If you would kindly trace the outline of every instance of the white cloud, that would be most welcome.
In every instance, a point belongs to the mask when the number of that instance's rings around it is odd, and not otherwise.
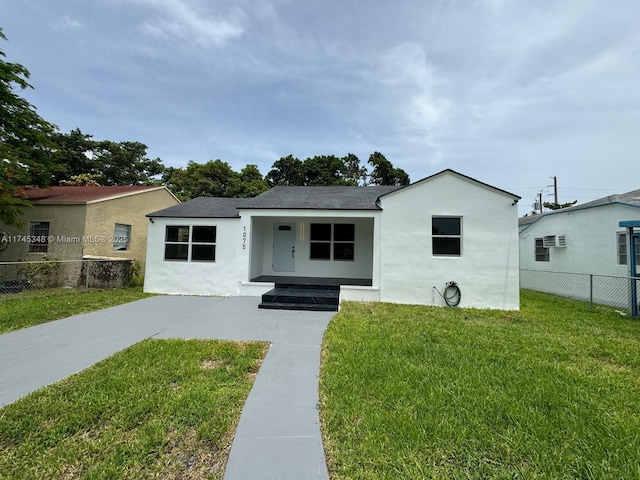
[[[76,18],[66,13],[62,18],[56,17],[51,24],[52,28],[56,30],[73,30],[78,29],[84,27],[83,23]]]
[[[169,0],[129,0],[134,3],[154,6],[157,13],[156,17],[147,19],[142,22],[142,31],[159,38],[174,38],[189,43],[193,43],[205,48],[222,46],[231,39],[239,37],[243,34],[244,30],[243,26],[245,17],[244,13],[241,9],[236,7],[222,13],[212,12],[206,3],[202,3],[191,1]]]
[[[595,75],[615,69],[620,68],[624,68],[628,65],[636,65],[636,61],[633,57],[640,53],[640,33],[636,32],[628,36],[618,43],[600,52],[581,69],[584,74],[589,75]]]
[[[105,0],[98,2],[2,0],[6,18],[12,18],[11,46],[31,71],[37,89],[27,93],[43,115],[66,130],[78,127],[101,138],[141,140],[153,154],[173,163],[221,158],[234,164],[259,163],[263,172],[279,157],[291,153],[302,158],[324,153],[345,154],[351,150],[364,160],[377,149],[416,179],[434,172],[436,168],[449,167],[519,194],[520,187],[544,188],[550,175],[559,176],[563,190],[590,183],[614,192],[632,189],[633,176],[619,176],[605,182],[606,172],[634,171],[639,146],[636,131],[640,121],[640,35],[637,28],[640,1],[602,2],[591,0],[516,2],[505,0],[372,2],[366,6],[355,0],[328,0],[322,3],[291,0]]]
[[[68,27],[73,28],[79,28],[83,26],[82,23],[68,15],[65,15],[63,20],[65,25]]]
[[[421,149],[428,154],[432,164],[441,163],[443,156],[438,140],[441,132],[446,128],[451,102],[441,92],[441,82],[436,73],[435,68],[428,60],[425,46],[414,42],[405,42],[392,48],[383,56],[379,72],[382,89],[380,93],[386,97],[385,108],[394,114],[389,122],[393,127],[395,133],[414,146],[413,148]]]

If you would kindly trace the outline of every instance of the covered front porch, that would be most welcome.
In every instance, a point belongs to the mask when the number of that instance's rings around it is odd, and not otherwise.
[[[271,288],[268,292],[262,291],[263,303],[270,301],[281,304],[283,299],[295,304],[294,308],[310,309],[300,305],[307,302],[316,306],[311,309],[320,309],[319,304],[329,303],[337,305],[339,299],[352,298],[349,292],[357,291],[356,299],[364,292],[366,299],[376,298],[378,290],[378,268],[374,253],[379,247],[376,237],[377,221],[377,212],[326,212],[312,212],[310,216],[284,216],[251,214],[250,230],[249,275],[244,286]]]
[[[296,215],[251,215],[249,238],[249,262],[248,281],[279,281],[281,277],[287,277],[287,283],[310,283],[310,279],[338,285],[359,285],[372,286],[376,285],[374,251],[379,248],[376,239],[377,223],[374,212],[311,212],[310,216]]]

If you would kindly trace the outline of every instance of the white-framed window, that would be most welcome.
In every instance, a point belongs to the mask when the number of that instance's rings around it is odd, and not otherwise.
[[[116,223],[114,228],[113,251],[125,251],[129,250],[130,241],[131,235],[131,225],[122,224]]]
[[[165,237],[165,250],[164,259],[174,261],[203,261],[214,262],[216,258],[216,250],[217,230],[216,226],[195,226],[181,225],[179,226],[166,226]]]
[[[355,256],[355,224],[312,223],[310,226],[310,260],[316,260],[354,261]]]
[[[619,265],[628,265],[627,232],[617,232],[616,236],[617,240],[617,257]],[[635,245],[636,265],[640,265],[640,242],[637,237],[634,237],[635,241]]]
[[[550,262],[549,248],[544,246],[544,242],[543,238],[535,238],[535,262]]]
[[[462,250],[462,217],[446,217],[434,216],[432,219],[432,254],[435,256],[450,256],[457,257],[461,256]]]
[[[29,228],[29,232],[28,253],[48,253],[48,240],[50,228],[50,223],[46,221],[37,221],[35,222],[30,222]]]
[[[627,256],[627,236],[626,232],[617,232],[616,236],[617,240],[617,256],[618,262],[617,260],[618,265],[628,265]]]

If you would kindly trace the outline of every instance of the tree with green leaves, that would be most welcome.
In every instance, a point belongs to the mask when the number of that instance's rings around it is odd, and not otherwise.
[[[303,163],[302,169],[304,181],[304,185],[309,186],[338,186],[347,184],[346,175],[347,171],[344,161],[336,156],[332,155],[316,156],[307,159]]]
[[[544,202],[543,205],[546,208],[552,210],[557,210],[569,207],[575,205],[577,202],[577,200],[574,201],[561,204],[552,202]]]
[[[200,164],[190,160],[186,168],[167,167],[163,176],[163,182],[180,200],[187,200],[202,196],[211,197],[252,197],[264,192],[268,189],[268,185],[256,165],[250,164],[243,168],[240,173],[234,171],[229,164],[218,159],[214,161],[211,160],[204,164]]]
[[[359,158],[355,155],[350,153],[343,157],[331,155],[314,156],[302,161],[290,155],[282,158],[274,163],[271,170],[267,175],[266,179],[269,186],[289,185],[302,186],[353,186],[373,184],[378,185],[407,185],[409,181],[409,176],[404,170],[394,167],[380,152],[376,152],[369,157],[369,164],[373,167],[370,174],[365,166],[361,166]]]
[[[68,133],[54,132],[52,137],[58,147],[52,153],[52,159],[60,166],[60,170],[54,175],[54,183],[61,184],[74,181],[73,178],[78,177],[90,178],[93,182],[100,183],[100,177],[98,174],[99,166],[94,153],[96,142],[92,139],[92,135],[83,133],[78,127]]]
[[[372,171],[369,175],[369,180],[368,184],[381,185],[391,185],[400,186],[409,185],[410,183],[409,175],[403,170],[399,168],[395,168],[384,156],[384,155],[378,152],[375,152],[370,155],[368,162],[372,167]]]
[[[147,146],[139,142],[125,141],[121,142],[107,141],[98,142],[94,151],[100,185],[144,185],[160,183],[159,177],[164,171],[164,166],[159,158],[149,159],[146,155]]]
[[[25,207],[31,206],[22,187],[28,185],[45,186],[51,184],[54,175],[58,168],[52,160],[51,152],[56,147],[51,138],[56,127],[39,116],[34,106],[17,93],[32,87],[28,82],[30,72],[22,65],[5,61],[6,55],[0,48],[0,220],[6,224],[20,225],[19,217],[23,212]],[[7,40],[1,28],[0,30],[0,40]]]
[[[269,189],[266,181],[255,164],[249,164],[243,168],[239,174],[235,174],[232,178],[229,187],[226,192],[226,196],[232,197],[247,198],[254,197]]]
[[[200,164],[193,161],[189,161],[186,168],[169,168],[163,178],[166,185],[181,201],[203,196],[216,197],[223,197],[230,196],[228,192],[232,184],[236,174],[228,163],[218,160],[211,160],[204,164]]]
[[[274,162],[266,178],[267,182],[271,187],[293,185],[299,186],[338,185],[358,185],[359,159],[353,153],[346,157],[340,159],[334,155],[317,155],[303,161],[290,155]]]
[[[266,178],[269,187],[280,186],[297,186],[304,185],[304,181],[303,162],[297,158],[290,155],[289,156],[280,158],[272,166],[272,170],[267,173]]]
[[[349,153],[344,157],[342,158],[345,168],[344,180],[346,185],[356,186],[365,184],[367,180],[368,174],[366,167],[360,165],[360,159],[355,154]]]
[[[147,146],[142,143],[129,141],[117,142],[107,140],[99,141],[93,139],[92,135],[85,134],[78,127],[67,134],[56,132],[53,137],[58,147],[53,153],[53,158],[61,169],[55,177],[56,183],[66,183],[73,182],[76,178],[84,179],[88,178],[100,185],[144,185],[160,183],[159,177],[164,171],[165,167],[159,158],[149,159],[146,154]]]

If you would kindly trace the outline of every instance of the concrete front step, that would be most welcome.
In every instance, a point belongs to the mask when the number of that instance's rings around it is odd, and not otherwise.
[[[295,310],[312,311],[331,311],[338,312],[338,305],[318,304],[286,303],[267,302],[263,302],[258,305],[258,308],[265,309]]]
[[[338,311],[339,297],[340,292],[339,286],[307,285],[276,284],[275,288],[262,295],[262,302],[258,308],[298,310],[321,311]]]

